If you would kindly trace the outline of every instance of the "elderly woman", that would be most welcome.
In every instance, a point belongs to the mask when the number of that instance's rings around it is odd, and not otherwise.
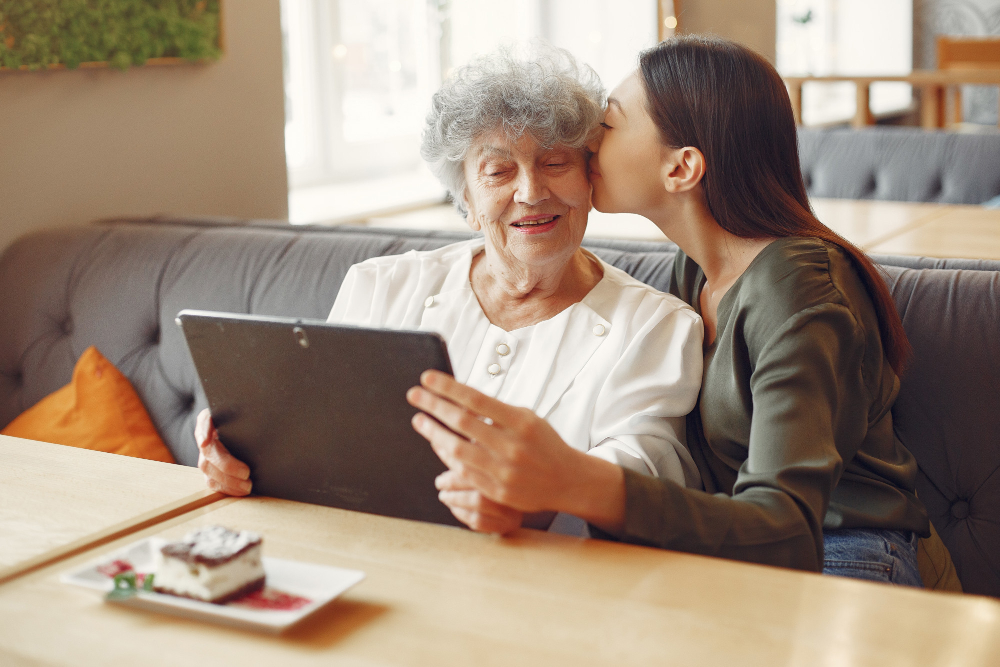
[[[363,326],[434,331],[446,339],[456,379],[486,395],[543,419],[574,449],[646,475],[670,479],[685,486],[701,486],[697,469],[684,444],[684,417],[695,405],[701,381],[703,323],[689,306],[634,279],[580,247],[591,205],[586,146],[594,137],[603,114],[605,92],[592,69],[579,67],[566,51],[547,50],[523,60],[507,49],[475,61],[457,72],[434,96],[423,138],[422,153],[472,227],[483,237],[430,251],[375,258],[351,267],[342,285],[328,321]],[[236,495],[250,492],[247,467],[225,452],[205,412],[199,419],[200,466],[212,488]],[[458,518],[482,530],[490,530],[489,511],[468,518],[455,509]],[[505,526],[510,524],[509,509],[496,506]]]

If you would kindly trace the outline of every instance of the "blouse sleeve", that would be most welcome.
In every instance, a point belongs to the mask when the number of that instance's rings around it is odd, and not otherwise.
[[[414,251],[400,255],[373,258],[352,266],[345,277],[327,321],[333,323],[372,327],[393,328],[405,328],[413,325],[409,320],[424,300],[417,293],[428,288],[428,282],[433,283],[441,271],[425,271],[425,260]]]
[[[596,403],[593,426],[593,442],[598,442],[588,453],[642,474],[669,479],[686,486],[701,487],[700,474],[685,444],[685,417],[696,404],[701,382],[703,326],[700,318],[689,308],[679,308],[671,301],[661,303],[654,315],[640,325],[606,379]]]
[[[815,571],[821,570],[823,549],[822,521],[846,460],[850,460],[865,437],[870,398],[861,372],[865,337],[851,312],[841,305],[825,304],[806,309],[792,317],[775,333],[757,355],[750,383],[753,410],[747,459],[739,469],[732,496],[688,489],[668,480],[645,477],[626,470],[626,518],[622,539],[676,550]],[[704,391],[725,391],[725,387],[705,387]]]
[[[356,264],[350,267],[342,283],[327,321],[331,323],[343,324],[368,325],[371,319],[376,283],[371,267],[364,264]]]

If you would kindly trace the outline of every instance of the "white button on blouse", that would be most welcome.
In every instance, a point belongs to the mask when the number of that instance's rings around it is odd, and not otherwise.
[[[510,353],[510,349],[508,345],[504,343],[500,343],[496,348],[497,353],[501,356],[505,356]]]
[[[494,363],[489,366],[487,370],[491,376],[495,376],[500,373],[502,367],[498,364]]]

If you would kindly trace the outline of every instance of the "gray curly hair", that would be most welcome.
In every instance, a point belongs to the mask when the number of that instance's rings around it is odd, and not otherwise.
[[[528,132],[540,144],[549,147],[560,145],[581,150],[597,131],[606,103],[605,89],[593,68],[579,64],[569,52],[539,42],[519,51],[511,46],[502,47],[490,54],[478,57],[456,71],[433,96],[422,137],[421,155],[432,171],[447,189],[452,200],[463,215],[467,214],[464,197],[466,186],[463,162],[473,141],[485,134],[501,130],[512,143]]]

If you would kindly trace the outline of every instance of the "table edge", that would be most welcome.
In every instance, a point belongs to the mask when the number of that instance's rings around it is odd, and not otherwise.
[[[8,567],[0,568],[0,585],[35,571],[116,540],[229,497],[225,494],[205,489],[135,516],[96,532],[87,535],[67,544],[54,548]]]

